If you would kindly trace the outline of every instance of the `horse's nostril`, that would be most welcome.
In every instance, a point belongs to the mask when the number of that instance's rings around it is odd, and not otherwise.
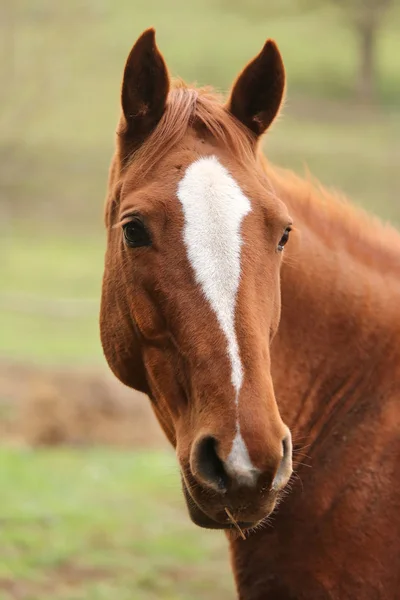
[[[283,456],[282,458],[284,461],[287,457],[290,452],[291,454],[291,437],[289,433],[282,441]]]
[[[222,492],[227,490],[228,477],[224,467],[223,461],[218,457],[218,442],[213,436],[206,436],[197,441],[192,453],[192,469],[194,473],[208,485]]]
[[[277,490],[287,483],[288,479],[292,472],[292,440],[290,432],[282,439],[282,458],[279,467],[272,484],[271,489],[273,490]]]
[[[218,439],[212,435],[204,435],[195,441],[192,448],[190,460],[190,465],[192,473],[196,479],[207,487],[219,492],[232,493],[238,488],[254,488],[262,472],[252,465],[246,448],[243,444],[233,448],[227,460],[223,461],[221,457]],[[271,490],[277,490],[284,486],[291,474],[292,464],[292,447],[290,431],[281,441],[282,455],[277,460],[273,474],[269,468],[264,474],[264,478],[271,477]]]

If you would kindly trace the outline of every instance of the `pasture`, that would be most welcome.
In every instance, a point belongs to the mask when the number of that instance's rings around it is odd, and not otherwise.
[[[226,90],[242,65],[258,51],[267,36],[276,38],[286,63],[289,84],[285,112],[265,138],[266,155],[275,163],[315,177],[348,195],[354,202],[400,225],[400,59],[399,12],[396,8],[380,36],[378,51],[380,70],[378,105],[366,108],[351,98],[356,62],[355,39],[339,14],[329,5],[299,13],[297,0],[284,1],[285,10],[279,11],[278,3],[266,2],[263,14],[244,14],[222,0],[191,3],[181,0],[165,3],[160,0],[103,2],[68,2],[68,8],[43,0],[33,3],[20,0],[10,8],[0,5],[4,45],[14,49],[1,55],[2,70],[9,83],[1,91],[0,204],[0,357],[46,368],[104,366],[98,331],[98,310],[105,243],[102,221],[104,192],[118,109],[118,94],[124,61],[133,41],[144,28],[155,25],[159,44],[175,76]],[[202,531],[191,525],[184,506],[174,454],[157,451],[82,447],[30,449],[8,440],[0,449],[0,600],[67,600],[152,599],[185,600],[234,598],[225,538],[221,533]],[[8,391],[0,387],[0,420],[8,417],[2,407]]]
[[[186,516],[173,454],[118,452],[103,449],[36,451],[21,449],[1,448],[0,453],[1,508],[0,513],[0,600],[103,600],[112,598],[154,600],[161,598],[172,600],[218,599],[231,597],[233,589],[229,571],[226,543],[224,537],[217,533],[197,531]]]

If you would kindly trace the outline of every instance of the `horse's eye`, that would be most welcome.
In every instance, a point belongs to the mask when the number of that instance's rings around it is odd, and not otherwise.
[[[285,230],[283,235],[278,245],[277,249],[279,252],[283,251],[284,247],[288,241],[289,240],[289,236],[291,229],[291,227],[287,227]]]
[[[141,220],[136,217],[131,220],[123,225],[123,229],[124,237],[126,244],[130,247],[136,247],[151,246],[151,240],[148,232],[145,226]]]

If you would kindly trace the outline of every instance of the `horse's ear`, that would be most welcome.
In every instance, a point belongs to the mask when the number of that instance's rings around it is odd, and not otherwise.
[[[125,120],[125,126],[123,134],[130,141],[140,143],[149,135],[161,118],[165,109],[169,88],[169,76],[164,60],[156,45],[154,29],[148,29],[137,40],[128,57],[125,67],[122,87],[121,100],[122,108]]]
[[[283,99],[285,88],[285,71],[281,55],[274,41],[268,40],[261,51],[244,69],[234,84],[227,107],[231,113],[257,136],[263,134],[278,114]]]

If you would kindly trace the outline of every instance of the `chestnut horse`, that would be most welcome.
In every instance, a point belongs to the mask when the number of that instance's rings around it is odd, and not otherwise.
[[[260,140],[279,112],[285,88],[284,66],[275,42],[267,41],[260,53],[240,74],[225,105],[212,91],[171,82],[151,29],[137,40],[127,60],[122,85],[122,115],[118,126],[116,152],[111,165],[106,212],[107,242],[100,322],[103,348],[111,369],[123,383],[148,395],[163,430],[176,451],[185,498],[192,521],[203,528],[226,529],[239,597],[244,600],[400,599],[400,440],[399,433],[400,357],[400,235],[308,181],[272,167],[261,155]],[[263,526],[283,495],[294,468],[300,479],[274,515],[272,527]],[[291,433],[307,447],[307,469],[301,453],[292,452]]]

